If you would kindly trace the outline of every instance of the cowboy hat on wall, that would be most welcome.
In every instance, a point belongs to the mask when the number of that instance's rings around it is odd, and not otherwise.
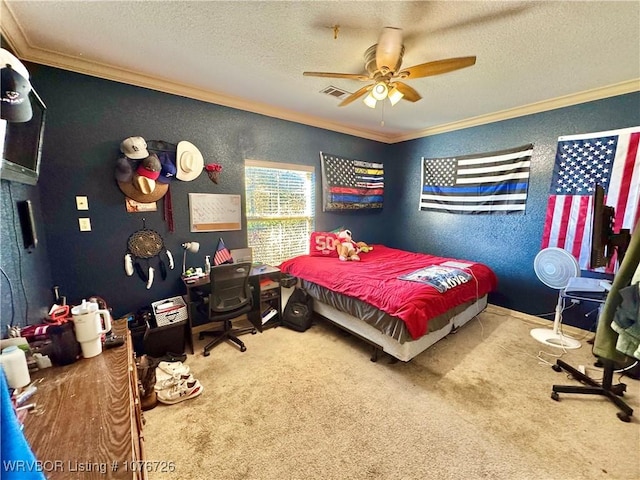
[[[177,168],[176,179],[183,181],[191,181],[197,178],[202,173],[204,166],[204,160],[202,154],[195,145],[187,141],[180,141],[177,146],[176,159],[176,170]]]

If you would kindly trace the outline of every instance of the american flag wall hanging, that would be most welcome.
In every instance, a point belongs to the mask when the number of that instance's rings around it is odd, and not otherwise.
[[[524,213],[527,197],[530,169],[530,161],[534,145],[530,144],[515,148],[496,152],[444,158],[422,158],[422,177],[419,209],[424,210],[463,214],[485,214]]]
[[[640,126],[617,130],[559,137],[555,162],[542,237],[541,248],[554,247],[562,248],[573,254],[582,269],[590,269],[591,227],[591,216],[593,195],[595,184],[599,184],[605,189],[605,204],[615,208],[614,232],[618,233],[623,228],[632,230],[640,219]],[[605,271],[613,272],[612,265]]]
[[[333,211],[363,209],[381,209],[383,205],[384,183],[384,168],[382,163],[365,162],[346,158],[336,155],[320,152],[323,192],[323,211]]]

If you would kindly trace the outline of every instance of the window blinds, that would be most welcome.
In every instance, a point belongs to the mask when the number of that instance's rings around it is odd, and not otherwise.
[[[246,160],[245,167],[246,210],[248,236],[248,245],[253,248],[253,260],[276,266],[286,259],[299,255],[308,253],[310,235],[314,228],[315,204],[315,177],[313,167],[251,160]]]

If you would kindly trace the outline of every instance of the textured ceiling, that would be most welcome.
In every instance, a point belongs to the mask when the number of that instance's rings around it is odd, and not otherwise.
[[[138,1],[2,1],[1,33],[21,59],[221,104],[382,141],[392,142],[640,90],[640,1],[614,2],[526,2],[504,1],[466,2],[246,1],[238,2]],[[339,99],[319,92],[330,85],[353,93],[365,84],[354,80],[303,77],[302,71],[364,73],[363,53],[376,42],[384,25],[403,28],[405,49],[403,67],[451,57],[477,55],[476,66],[437,76],[406,81],[424,97],[415,104],[404,100],[392,107],[388,101],[371,110],[359,100],[338,108]],[[340,26],[334,39],[334,25]]]

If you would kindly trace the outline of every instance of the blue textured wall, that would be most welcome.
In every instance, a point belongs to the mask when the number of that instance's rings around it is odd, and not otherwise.
[[[22,326],[28,323],[38,323],[48,312],[52,297],[51,288],[52,284],[46,237],[38,188],[18,183],[1,180],[0,185],[0,199],[1,203],[0,218],[0,265],[2,277],[0,283],[0,312],[1,338],[7,334],[6,326],[13,324]],[[32,202],[38,240],[38,247],[26,251],[17,208],[18,202],[28,199]]]
[[[246,247],[245,219],[243,214],[243,232],[189,233],[188,193],[244,194],[244,158],[315,166],[319,178],[319,151],[333,151],[349,157],[383,161],[383,148],[376,142],[193,100],[41,66],[31,66],[32,81],[48,108],[41,173],[37,188],[41,201],[34,196],[43,217],[41,229],[46,232],[51,273],[50,278],[43,274],[44,281],[57,284],[72,304],[92,295],[102,296],[117,315],[132,311],[161,299],[182,294],[183,288],[179,276],[182,260],[182,243],[193,240],[202,243],[199,255],[189,254],[189,263],[204,265],[204,255],[212,253],[221,234],[229,248]],[[132,214],[125,211],[124,197],[114,179],[114,168],[122,138],[137,136],[176,143],[181,140],[189,140],[201,150],[206,162],[217,162],[223,165],[221,180],[216,186],[205,173],[192,182],[174,181],[170,186],[176,232],[170,234],[163,219],[162,201],[158,202],[158,211]],[[150,291],[137,276],[127,277],[122,266],[129,236],[143,226],[143,217],[147,227],[160,233],[176,261],[176,267],[163,282],[158,275]],[[370,242],[376,241],[377,224],[370,220],[381,214],[355,215],[322,214],[320,181],[317,185],[317,229],[332,229],[346,223]],[[89,212],[76,211],[76,195],[88,196]],[[91,219],[92,232],[79,232],[78,218],[86,216]],[[54,299],[48,291],[46,303]],[[158,267],[153,259],[150,266]]]
[[[2,182],[2,256],[0,264],[16,286],[23,279],[30,310],[29,324],[54,300],[49,287],[57,283],[72,304],[90,295],[101,295],[118,316],[160,299],[183,293],[179,275],[182,242],[193,240],[201,241],[202,264],[206,250],[213,251],[219,233],[190,233],[188,223],[188,192],[244,194],[243,161],[247,158],[316,166],[317,226],[318,231],[347,224],[359,240],[485,262],[497,271],[500,283],[499,291],[490,298],[493,303],[532,313],[552,311],[556,296],[536,280],[531,266],[539,246],[557,136],[575,133],[603,130],[640,124],[639,93],[394,145],[384,144],[171,95],[41,66],[31,66],[32,82],[49,108],[41,176],[37,188],[11,185],[14,200],[30,198],[35,204],[42,245],[29,257],[22,256],[22,273],[17,272],[18,248],[11,236],[11,208],[7,182]],[[525,216],[458,216],[418,211],[420,157],[492,151],[532,142],[535,146],[528,203]],[[207,161],[223,164],[221,183],[214,185],[205,174],[191,182],[173,182],[171,189],[176,233],[169,233],[163,219],[161,201],[158,212],[129,214],[125,211],[124,198],[113,179],[113,170],[121,139],[134,135],[174,142],[187,139],[197,145]],[[319,151],[386,163],[385,210],[366,214],[322,213],[319,174]],[[147,227],[159,232],[176,259],[176,268],[164,282],[158,278],[150,290],[136,277],[126,277],[122,264],[128,237],[142,226],[143,216]],[[230,248],[246,246],[245,229],[241,232],[222,232]],[[75,195],[88,195],[90,211],[76,211]],[[20,324],[24,324],[24,294],[14,294]],[[11,312],[3,276],[2,323]],[[78,217],[90,216],[93,230],[79,233]]]
[[[534,258],[539,251],[554,163],[558,136],[601,131],[640,125],[640,93],[634,93],[617,97],[458,131],[423,138],[397,145],[393,156],[398,160],[400,181],[389,185],[387,192],[395,201],[390,203],[385,215],[394,220],[394,234],[389,241],[402,248],[479,261],[490,265],[500,277],[498,291],[489,297],[492,303],[533,314],[541,314],[553,311],[558,294],[538,281],[533,268]],[[499,215],[458,215],[418,210],[422,157],[438,157],[487,152],[528,144],[534,144],[530,175],[530,182],[525,214]],[[575,318],[569,323],[576,323],[581,319]]]

